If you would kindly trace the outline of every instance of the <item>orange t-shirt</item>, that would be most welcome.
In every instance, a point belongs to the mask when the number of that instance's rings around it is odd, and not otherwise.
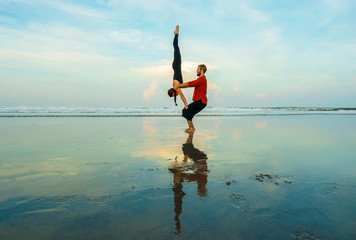
[[[188,86],[191,87],[195,87],[193,97],[193,101],[197,101],[201,99],[204,104],[207,104],[208,99],[207,98],[207,80],[205,76],[201,76],[196,80],[188,82]]]

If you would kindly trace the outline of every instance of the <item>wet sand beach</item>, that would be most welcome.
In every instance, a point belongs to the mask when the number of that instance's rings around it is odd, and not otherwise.
[[[180,116],[164,117],[51,117],[0,118],[0,239],[209,239],[356,239],[356,150],[356,115],[309,115],[287,116],[198,116],[195,121],[196,132],[192,134],[185,133],[186,122]]]

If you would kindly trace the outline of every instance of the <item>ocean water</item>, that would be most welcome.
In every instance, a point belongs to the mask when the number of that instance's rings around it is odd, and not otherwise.
[[[130,116],[135,117],[146,116],[155,117],[153,116],[166,117],[177,116],[181,115],[181,107],[168,107],[156,108],[142,107],[130,108],[126,107],[122,108],[84,107],[32,107],[24,106],[10,107],[0,106],[0,117],[128,117]],[[356,115],[356,108],[309,107],[210,107],[208,106],[198,115],[203,116],[251,116],[274,115],[328,115],[332,114],[341,115]]]
[[[171,117],[152,117],[160,114],[150,112],[147,117],[141,112],[128,117],[123,114],[118,117],[99,117],[103,112],[94,111],[95,116],[78,117],[77,108],[68,114],[60,111],[39,110],[28,112],[2,108],[0,122],[0,239],[356,239],[356,233],[356,150],[356,115],[350,110],[286,110],[281,111],[305,112],[301,114],[287,114],[273,113],[281,110],[235,110],[229,114],[197,116],[194,121],[197,130],[192,134],[185,133],[186,123],[184,119],[175,115],[163,114]],[[255,111],[273,111],[269,114],[250,114]],[[30,117],[31,114],[44,114],[45,117]],[[111,108],[108,114],[116,116]],[[13,117],[17,114],[28,117]],[[240,114],[245,111],[249,114]]]

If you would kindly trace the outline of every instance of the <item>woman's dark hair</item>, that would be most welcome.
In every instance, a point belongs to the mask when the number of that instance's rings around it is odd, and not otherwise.
[[[170,97],[174,96],[174,100],[176,107],[177,105],[176,101],[176,97],[177,93],[176,90],[173,89],[175,88],[172,88],[168,90],[168,93],[169,97]]]

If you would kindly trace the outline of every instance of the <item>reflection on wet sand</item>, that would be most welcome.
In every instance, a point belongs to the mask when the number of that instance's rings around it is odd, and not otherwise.
[[[184,156],[183,161],[178,163],[176,157],[176,165],[169,169],[174,175],[173,182],[174,184],[172,189],[174,193],[175,215],[174,219],[175,219],[176,230],[175,234],[180,235],[181,231],[181,224],[179,216],[180,216],[182,212],[183,202],[183,197],[185,196],[185,192],[183,190],[183,182],[197,182],[197,194],[202,197],[207,196],[207,192],[206,185],[208,181],[208,177],[207,172],[209,172],[207,164],[207,155],[202,151],[194,147],[193,142],[193,133],[189,133],[189,136],[186,142],[182,145],[182,149]]]

